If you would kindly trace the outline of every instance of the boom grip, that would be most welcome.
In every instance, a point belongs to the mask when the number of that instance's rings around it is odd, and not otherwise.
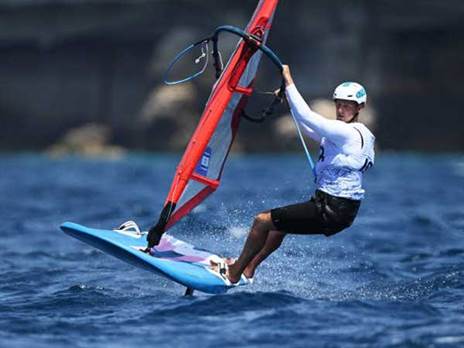
[[[264,53],[279,69],[281,73],[283,69],[281,60],[278,57],[270,48],[261,42],[261,38],[248,33],[241,29],[233,26],[227,25],[217,27],[212,37],[213,42],[217,42],[217,38],[220,32],[229,32],[241,37],[249,44],[253,45]],[[216,46],[213,51],[218,48]]]

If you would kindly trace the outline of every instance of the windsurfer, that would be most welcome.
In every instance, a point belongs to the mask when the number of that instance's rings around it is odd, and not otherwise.
[[[367,127],[358,121],[359,112],[365,105],[367,98],[365,90],[360,84],[353,82],[344,82],[336,88],[333,95],[337,120],[329,120],[311,110],[298,91],[294,83],[288,65],[283,65],[283,72],[286,88],[286,96],[292,112],[303,131],[314,140],[320,143],[320,154],[315,169],[316,190],[312,198],[306,202],[280,207],[258,214],[255,218],[241,254],[235,262],[229,260],[227,270],[221,269],[232,283],[238,282],[242,274],[248,278],[252,278],[258,265],[279,247],[287,234],[322,234],[328,237],[345,229],[353,223],[364,195],[362,184],[363,173],[374,164],[374,137]],[[221,266],[214,264],[213,268]]]

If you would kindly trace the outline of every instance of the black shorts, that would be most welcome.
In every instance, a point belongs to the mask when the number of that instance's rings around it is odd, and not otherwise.
[[[350,226],[353,222],[357,214],[360,205],[360,201],[337,197],[328,194],[317,189],[313,198],[309,201],[277,208],[271,210],[271,215],[272,221],[277,230],[287,233],[298,234],[322,234],[329,236],[334,234]]]

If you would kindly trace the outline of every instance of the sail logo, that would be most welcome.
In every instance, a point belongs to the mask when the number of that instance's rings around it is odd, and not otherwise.
[[[203,176],[207,176],[208,171],[212,152],[210,147],[207,147],[204,152],[199,162],[196,167],[195,172]]]

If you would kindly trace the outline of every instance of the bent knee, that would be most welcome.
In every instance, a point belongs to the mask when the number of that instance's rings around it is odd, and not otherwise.
[[[254,224],[257,225],[262,226],[266,226],[270,227],[272,223],[271,216],[270,212],[262,212],[255,216],[254,220]]]

